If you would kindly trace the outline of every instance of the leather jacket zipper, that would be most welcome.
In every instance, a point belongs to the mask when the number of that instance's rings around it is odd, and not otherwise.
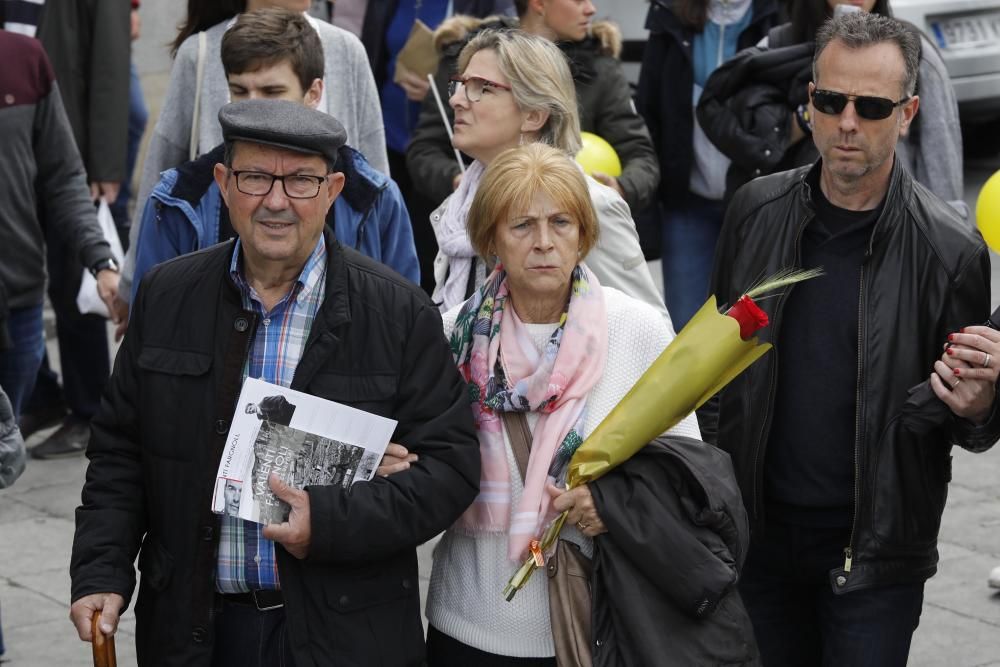
[[[753,520],[759,520],[761,513],[760,508],[763,471],[760,464],[762,451],[764,447],[764,435],[768,428],[772,414],[770,407],[773,403],[774,397],[776,368],[778,361],[776,357],[771,366],[769,373],[767,394],[769,406],[764,420],[761,425],[754,451],[754,470],[752,496],[754,504],[753,511]],[[772,346],[776,348],[780,325],[782,308],[787,299],[788,291],[783,291],[778,295],[774,311],[774,320],[771,326],[772,330],[771,341]],[[805,229],[815,216],[809,216],[798,229],[794,245],[795,253],[793,268],[801,268],[801,240]]]
[[[862,411],[862,394],[863,320],[864,278],[865,272],[863,264],[861,270],[861,278],[859,287],[858,326],[857,379],[856,386],[856,409],[854,455],[854,505],[852,517],[851,530],[848,543],[844,550],[845,557],[844,570],[845,574],[849,574],[851,570],[853,557],[853,544],[855,536],[860,497],[860,451]]]
[[[848,544],[844,550],[845,559],[844,566],[844,584],[851,571],[853,559],[853,546],[856,534],[857,522],[860,504],[860,462],[864,405],[863,407],[864,330],[865,264],[872,255],[874,233],[860,270],[858,316],[858,342],[857,365],[855,435],[854,454],[854,506],[852,516],[851,529]]]

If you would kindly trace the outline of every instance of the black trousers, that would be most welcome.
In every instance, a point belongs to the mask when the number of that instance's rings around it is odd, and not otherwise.
[[[429,626],[427,638],[427,665],[431,667],[556,667],[556,658],[519,658],[492,654],[478,650],[459,641],[437,630],[434,626]]]
[[[23,408],[23,412],[35,412],[47,407],[57,407],[64,404],[78,417],[88,420],[98,412],[102,392],[110,374],[110,364],[108,344],[107,320],[97,315],[82,315],[75,304],[83,268],[67,243],[50,233],[47,239],[47,267],[49,278],[48,292],[56,318],[56,326],[63,383],[60,391],[58,376],[51,369],[46,355],[38,372],[32,397]]]
[[[919,622],[923,598],[924,582],[882,586],[837,595],[832,591],[828,571],[844,564],[843,550],[849,539],[850,529],[795,525],[769,520],[763,531],[754,536],[741,579],[740,592],[751,618],[764,665],[798,667],[901,667],[906,666],[912,635]]]
[[[255,606],[227,601],[224,596],[217,596],[217,614],[215,622],[215,637],[212,667],[294,667],[294,661],[286,631],[286,616],[283,608],[260,612]]]

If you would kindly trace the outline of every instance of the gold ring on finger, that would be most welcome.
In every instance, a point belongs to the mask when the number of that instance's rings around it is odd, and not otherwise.
[[[954,389],[962,382],[962,378],[956,378],[955,382],[951,385],[952,389]]]
[[[576,525],[582,531],[586,530],[589,526],[589,524],[585,523],[582,521],[578,521]]]
[[[985,355],[983,363],[983,367],[986,368],[990,367],[991,355],[990,353],[985,353]]]

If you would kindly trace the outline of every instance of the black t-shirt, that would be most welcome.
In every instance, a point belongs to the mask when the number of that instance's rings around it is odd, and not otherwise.
[[[803,233],[801,252],[803,268],[822,267],[826,274],[795,286],[788,297],[781,317],[776,348],[778,359],[775,403],[765,462],[765,498],[775,509],[806,510],[828,518],[823,522],[847,525],[851,521],[854,487],[854,456],[858,354],[859,303],[861,271],[866,249],[882,206],[870,211],[849,211],[832,205],[815,182],[812,189],[816,216]]]

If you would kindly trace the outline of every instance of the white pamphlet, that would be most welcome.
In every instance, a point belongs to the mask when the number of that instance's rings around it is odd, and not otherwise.
[[[336,485],[346,489],[357,481],[368,481],[373,477],[396,426],[396,421],[331,401],[253,378],[247,378],[244,382],[219,466],[212,507],[212,511],[264,524],[286,521],[290,507],[274,495],[268,483],[270,473],[275,473],[291,486],[300,489],[312,485]]]

